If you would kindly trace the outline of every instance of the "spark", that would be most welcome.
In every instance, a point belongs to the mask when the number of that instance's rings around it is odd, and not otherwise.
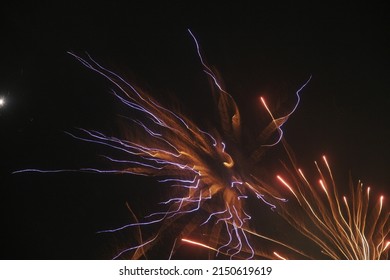
[[[281,182],[283,183],[283,185],[287,187],[290,191],[296,198],[299,203],[300,203],[299,200],[298,196],[296,194],[290,185],[279,175],[277,175],[277,179]]]
[[[308,80],[297,90],[295,94],[296,94],[297,100],[292,110],[286,115],[280,118],[276,119],[274,117],[265,100],[261,95],[260,100],[270,116],[272,120],[272,122],[275,126],[279,134],[279,135],[278,139],[272,144],[262,145],[265,146],[271,147],[276,145],[279,144],[283,137],[284,131],[283,133],[282,127],[286,122],[289,118],[296,110],[297,109],[301,99],[300,94],[300,93],[308,84],[312,78],[312,76],[310,76]]]
[[[278,258],[282,260],[287,260],[287,259],[276,252],[273,252],[274,255]]]
[[[282,129],[281,128],[282,124],[278,124],[269,108],[268,107],[263,97],[260,97],[261,100],[264,106],[271,117],[272,120],[275,125],[276,128],[279,134],[279,136],[277,140],[273,143],[272,144],[264,145],[262,146],[267,146],[271,147],[277,145],[281,140],[284,134]]]
[[[194,245],[205,248],[210,250],[215,251],[217,252],[218,250],[203,243],[188,239],[184,238],[182,238],[181,241]]]
[[[387,249],[390,245],[390,241],[386,242],[386,245],[384,246],[383,251],[387,250]]]

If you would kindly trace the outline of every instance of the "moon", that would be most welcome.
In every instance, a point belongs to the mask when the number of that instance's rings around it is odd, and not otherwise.
[[[4,107],[6,102],[5,103],[5,98],[2,96],[0,96],[0,108]]]

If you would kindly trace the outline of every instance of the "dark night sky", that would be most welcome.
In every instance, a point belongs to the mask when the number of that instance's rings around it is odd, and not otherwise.
[[[133,4],[122,4],[118,1],[99,1],[93,4],[69,3],[58,4],[56,0],[51,4],[1,4],[0,13],[0,94],[7,102],[0,110],[0,201],[2,217],[1,259],[83,259],[110,258],[125,237],[107,237],[95,234],[98,230],[122,225],[128,221],[129,215],[125,205],[126,201],[136,201],[134,207],[149,212],[140,201],[155,201],[146,197],[149,191],[145,185],[153,185],[153,181],[132,176],[104,176],[93,174],[26,174],[10,175],[12,171],[27,168],[57,169],[62,168],[76,168],[101,164],[99,147],[78,142],[63,133],[78,127],[117,132],[116,114],[120,107],[108,92],[111,85],[84,67],[65,52],[72,51],[81,54],[86,51],[96,59],[164,100],[171,98],[201,122],[212,108],[208,82],[203,73],[187,28],[196,34],[208,63],[218,69],[229,92],[235,97],[249,127],[255,124],[257,110],[263,110],[256,102],[260,94],[266,96],[274,112],[285,113],[294,105],[295,92],[311,74],[313,79],[302,94],[302,101],[298,109],[285,126],[285,136],[305,169],[310,167],[325,152],[342,183],[346,182],[350,170],[353,177],[389,195],[390,133],[388,110],[390,106],[389,51],[389,24],[384,6],[354,3],[334,6],[328,2],[310,5],[284,4],[264,4],[253,1],[240,1],[218,4],[187,4],[183,1],[155,4],[151,1],[129,1]]]

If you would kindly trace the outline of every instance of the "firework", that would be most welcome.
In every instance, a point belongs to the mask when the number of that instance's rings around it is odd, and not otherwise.
[[[382,195],[375,199],[371,199],[371,187],[364,187],[360,180],[355,187],[350,179],[349,196],[339,196],[339,191],[334,180],[332,172],[325,155],[322,159],[324,168],[315,162],[319,177],[317,184],[310,183],[301,169],[297,168],[294,161],[289,162],[294,166],[286,168],[287,177],[277,174],[276,178],[280,186],[284,187],[291,195],[290,200],[286,203],[277,204],[275,212],[292,226],[288,231],[288,234],[294,236],[287,241],[283,241],[286,237],[281,234],[286,228],[282,223],[277,225],[281,227],[278,232],[271,237],[249,229],[244,229],[247,234],[260,240],[259,246],[255,250],[255,256],[271,259],[321,259],[328,258],[338,260],[344,259],[357,260],[371,260],[388,259],[390,243],[389,238],[390,231],[389,212],[384,203],[386,197]],[[184,243],[205,248],[212,251],[217,251],[216,248],[195,240],[187,239],[181,239]],[[301,245],[304,249],[298,246],[297,238],[304,242],[311,241],[313,248],[307,249],[307,245]]]
[[[194,220],[186,224],[182,229],[180,235],[190,235],[196,228],[207,224],[213,226],[208,242],[217,247],[216,251],[231,257],[252,258],[255,254],[247,236],[248,223],[251,217],[245,209],[245,202],[249,196],[255,197],[272,209],[276,207],[271,201],[284,201],[275,190],[265,187],[261,180],[254,175],[256,166],[265,150],[279,143],[282,137],[281,127],[296,108],[299,102],[299,93],[308,81],[296,92],[297,103],[290,114],[271,122],[259,136],[263,141],[250,152],[250,159],[244,158],[242,151],[246,143],[241,134],[240,113],[234,100],[223,88],[217,76],[204,61],[197,41],[193,34],[189,32],[194,41],[203,70],[210,79],[217,93],[215,98],[220,120],[220,130],[213,129],[207,132],[183,115],[162,106],[152,97],[126,81],[118,75],[102,66],[89,56],[85,59],[77,55],[70,53],[85,66],[105,77],[116,87],[111,92],[121,103],[142,116],[142,120],[126,118],[127,124],[136,131],[130,139],[121,139],[92,130],[80,129],[78,133],[69,133],[72,137],[85,141],[106,146],[122,153],[123,158],[105,157],[110,161],[116,164],[118,168],[107,170],[87,168],[81,170],[103,173],[126,173],[156,177],[159,182],[174,187],[176,191],[169,191],[173,195],[167,200],[160,203],[166,208],[160,212],[152,213],[140,222],[132,223],[115,229],[105,230],[100,232],[113,232],[132,227],[139,227],[162,223],[161,227],[157,234],[145,242],[120,252],[117,257],[128,251],[136,251],[141,247],[144,253],[158,238],[160,232],[182,216],[200,212]],[[267,142],[276,133],[280,134],[275,142]],[[135,253],[133,257],[139,257],[143,254]]]
[[[154,177],[164,186],[169,186],[166,191],[170,197],[161,203],[162,209],[138,220],[132,212],[135,221],[117,228],[104,230],[99,233],[111,233],[129,229],[138,229],[137,244],[120,251],[114,258],[124,257],[141,258],[162,239],[165,232],[177,228],[168,258],[173,256],[179,243],[207,249],[215,255],[238,259],[261,258],[281,259],[292,258],[313,258],[294,243],[260,232],[270,224],[263,224],[261,229],[252,222],[255,212],[265,209],[275,217],[279,214],[286,221],[301,235],[314,242],[327,257],[335,259],[374,259],[387,258],[389,226],[389,213],[383,210],[384,196],[373,208],[369,197],[370,189],[364,189],[360,182],[357,188],[350,187],[351,196],[340,198],[328,163],[324,156],[325,172],[316,163],[320,178],[319,189],[309,182],[296,164],[291,153],[287,150],[291,166],[285,165],[288,177],[277,175],[278,185],[267,183],[271,179],[260,176],[260,169],[266,168],[261,160],[265,151],[282,142],[285,146],[282,127],[297,108],[300,100],[300,91],[309,83],[310,77],[296,92],[297,103],[286,116],[275,118],[263,97],[260,102],[270,117],[268,125],[249,140],[256,139],[259,145],[253,147],[243,135],[239,109],[232,97],[223,87],[215,72],[206,64],[195,36],[189,31],[194,41],[197,53],[204,72],[210,80],[215,93],[215,103],[219,116],[219,123],[212,129],[201,128],[183,114],[163,106],[149,94],[131,84],[117,74],[102,66],[87,54],[85,58],[69,53],[84,65],[109,80],[114,86],[111,92],[125,107],[136,114],[136,118],[124,117],[125,124],[132,130],[128,137],[119,138],[93,130],[81,129],[68,135],[77,139],[106,147],[116,155],[104,157],[116,167],[111,169],[85,168],[74,170],[48,170],[26,169],[18,172],[58,172],[75,171],[122,174],[131,174]],[[248,202],[251,198],[260,201],[255,211],[248,211]],[[152,236],[145,238],[143,232],[146,227],[154,228]]]
[[[315,165],[319,176],[318,183],[314,184],[309,181],[301,169],[297,168],[296,164],[292,160],[292,167],[287,168],[288,172],[287,179],[281,175],[277,175],[277,181],[292,194],[294,202],[284,204],[279,207],[281,215],[295,228],[302,234],[318,245],[322,253],[332,259],[388,259],[388,254],[390,225],[389,220],[389,211],[384,208],[384,198],[382,194],[376,202],[370,199],[371,187],[366,187],[359,181],[356,188],[350,178],[349,196],[340,196],[331,169],[325,156],[322,156],[322,166],[315,161]]]

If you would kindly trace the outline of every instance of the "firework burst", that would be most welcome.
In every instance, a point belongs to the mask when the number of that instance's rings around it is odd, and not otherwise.
[[[219,114],[221,129],[207,132],[201,129],[192,121],[183,115],[164,107],[148,94],[133,86],[118,75],[102,66],[89,56],[85,59],[77,55],[70,53],[84,65],[108,79],[116,87],[112,91],[113,95],[127,107],[140,113],[143,119],[126,119],[130,126],[137,131],[137,136],[130,139],[121,139],[106,135],[100,132],[82,129],[76,134],[68,134],[78,139],[106,146],[123,154],[122,158],[105,157],[110,161],[116,164],[117,168],[109,170],[87,168],[81,170],[103,173],[126,173],[157,177],[159,182],[168,184],[176,189],[175,194],[161,204],[165,207],[164,211],[152,213],[142,221],[126,225],[122,227],[100,232],[115,232],[126,228],[144,226],[161,223],[163,229],[182,216],[201,211],[196,223],[190,222],[182,228],[181,235],[189,236],[198,226],[212,225],[212,233],[208,241],[217,247],[216,251],[231,257],[252,258],[255,254],[247,235],[248,224],[251,217],[245,210],[245,202],[249,195],[256,198],[272,209],[276,207],[272,201],[285,201],[276,191],[265,186],[256,175],[256,166],[265,150],[279,143],[282,137],[281,127],[296,108],[299,102],[299,93],[308,81],[296,92],[297,102],[291,113],[270,123],[258,136],[262,143],[249,152],[250,158],[244,158],[242,151],[245,146],[241,131],[240,113],[234,100],[223,88],[217,76],[204,61],[197,41],[193,34],[189,31],[194,40],[197,52],[205,74],[209,77],[216,91],[216,104]],[[118,257],[124,253],[142,248],[143,252],[157,241],[158,234],[139,245],[127,249],[119,253]],[[268,142],[275,133],[279,135],[273,143]],[[137,253],[133,257],[141,257]]]
[[[380,195],[376,202],[370,198],[371,187],[366,187],[359,181],[356,188],[350,178],[349,196],[340,196],[329,164],[325,156],[322,156],[322,165],[315,162],[319,177],[318,181],[315,185],[309,181],[300,168],[292,160],[292,167],[287,168],[288,174],[287,179],[281,175],[277,175],[277,181],[293,195],[294,202],[279,205],[280,213],[291,225],[321,248],[321,252],[332,259],[358,259],[362,260],[373,259],[388,259],[388,254],[390,225],[389,218],[390,213],[384,206],[384,195]]]
[[[252,213],[248,209],[248,199],[256,199],[262,204],[257,204],[274,215],[278,214],[297,230],[298,234],[305,236],[316,244],[327,257],[335,259],[387,259],[389,227],[389,212],[384,211],[384,199],[382,195],[374,208],[370,197],[370,188],[364,189],[360,182],[355,189],[351,184],[350,195],[340,198],[328,162],[324,156],[325,171],[316,164],[320,176],[319,189],[310,183],[296,164],[291,153],[287,150],[291,164],[285,165],[288,175],[277,175],[278,184],[270,184],[270,179],[259,176],[259,169],[265,168],[261,160],[264,152],[281,142],[287,147],[283,140],[282,126],[295,111],[300,101],[300,91],[309,83],[310,77],[296,92],[297,103],[287,115],[275,119],[264,98],[260,98],[261,103],[270,116],[269,124],[250,140],[256,139],[259,144],[253,148],[243,134],[239,109],[231,95],[224,89],[220,80],[213,70],[205,63],[198,43],[193,34],[189,32],[194,41],[197,53],[204,72],[211,82],[215,95],[215,103],[219,116],[219,124],[214,129],[202,129],[186,116],[161,105],[155,98],[131,84],[117,74],[105,68],[88,55],[84,58],[73,53],[69,53],[87,67],[109,80],[114,86],[111,92],[129,111],[136,112],[137,118],[124,117],[126,124],[132,130],[128,137],[123,138],[107,135],[99,131],[83,129],[68,134],[77,139],[106,147],[117,155],[104,157],[116,168],[108,169],[86,168],[75,170],[49,170],[26,169],[17,172],[60,172],[75,171],[122,174],[131,174],[154,177],[164,186],[170,187],[167,191],[169,198],[161,203],[162,209],[139,220],[133,214],[135,222],[117,228],[99,231],[103,233],[110,233],[132,228],[138,230],[137,244],[120,251],[114,258],[124,257],[141,258],[161,239],[164,232],[179,224],[179,229],[168,258],[172,257],[179,243],[205,248],[218,255],[238,259],[259,257],[285,259],[285,253],[265,251],[266,246],[282,248],[290,258],[310,258],[309,254],[289,243],[253,230]],[[143,228],[158,226],[152,237],[144,238]],[[258,248],[251,245],[259,239]]]

